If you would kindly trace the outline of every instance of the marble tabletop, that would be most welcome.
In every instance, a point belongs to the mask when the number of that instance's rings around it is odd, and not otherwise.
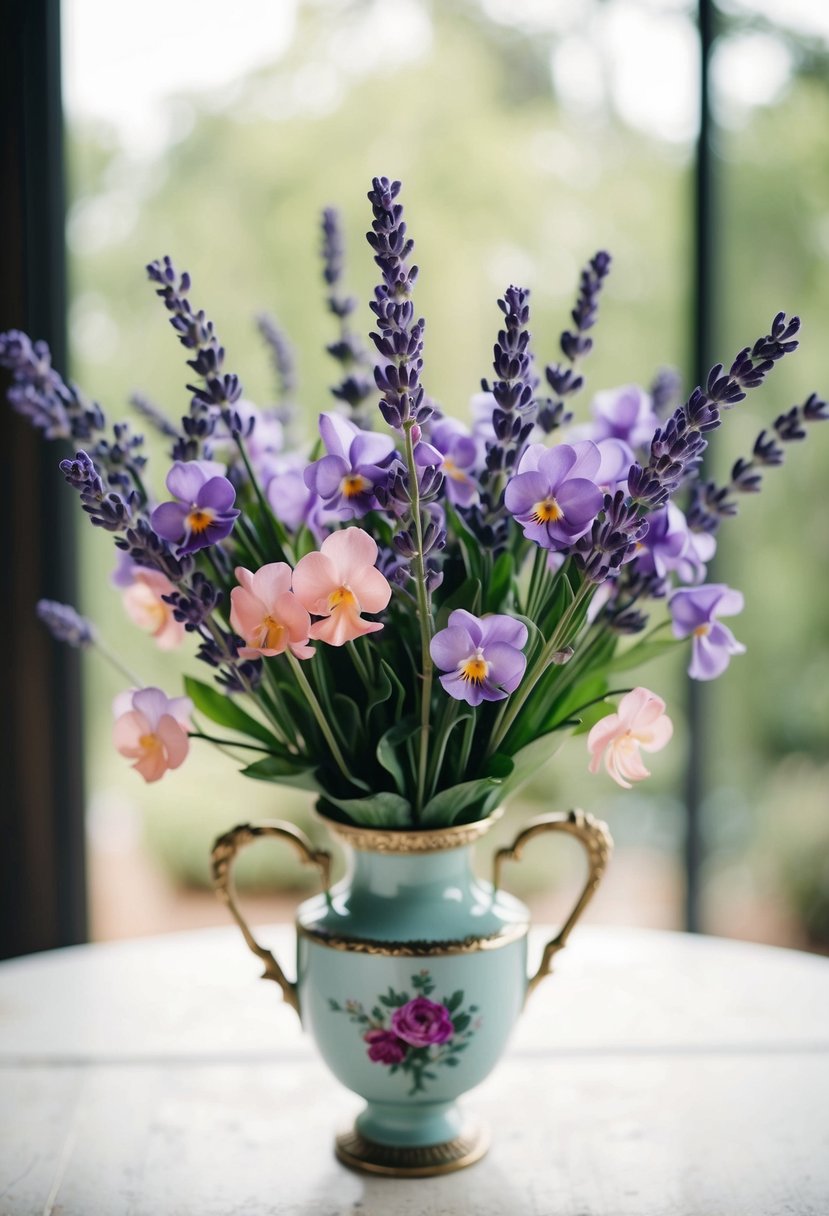
[[[260,983],[258,965],[233,928],[71,948],[0,964],[0,1216],[496,1216],[826,1216],[829,1211],[829,960],[774,948],[663,932],[585,927],[577,929],[553,976],[535,992],[500,1067],[464,1101],[468,1111],[490,1123],[494,1142],[486,1159],[468,1170],[436,1179],[390,1180],[352,1174],[333,1159],[333,1133],[349,1123],[361,1104],[328,1074],[273,984]],[[283,924],[260,931],[284,958],[291,954],[292,930]],[[544,928],[534,931],[536,950],[545,938]]]

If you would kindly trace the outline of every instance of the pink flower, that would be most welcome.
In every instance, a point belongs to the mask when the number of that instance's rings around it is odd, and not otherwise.
[[[359,527],[349,527],[330,534],[322,543],[320,552],[308,554],[298,562],[293,575],[293,590],[298,599],[311,614],[323,618],[310,626],[310,637],[338,647],[364,634],[378,631],[383,627],[381,623],[364,621],[361,616],[362,611],[381,612],[387,605],[391,595],[391,588],[385,577],[375,567],[378,552],[376,542]]]
[[[291,569],[287,563],[279,562],[265,565],[254,573],[242,567],[236,567],[235,574],[240,585],[231,591],[230,625],[248,644],[239,650],[240,656],[246,659],[279,655],[288,649],[298,658],[311,658],[315,650],[307,645],[311,623],[309,614],[291,590]]]
[[[623,697],[619,704],[618,712],[607,716],[594,725],[588,736],[587,745],[592,757],[589,767],[589,772],[598,773],[602,759],[609,775],[622,787],[631,789],[631,782],[638,781],[650,776],[650,772],[645,768],[639,753],[640,748],[650,752],[661,750],[672,737],[673,727],[671,720],[664,712],[666,703],[655,694],[642,687],[637,687]]]
[[[381,1028],[373,1028],[366,1031],[362,1038],[368,1045],[368,1056],[374,1062],[378,1062],[388,1065],[398,1064],[402,1062],[408,1050],[407,1045],[391,1031]]]
[[[415,1047],[422,1047],[445,1042],[454,1034],[454,1026],[447,1008],[442,1004],[434,1002],[425,997],[416,997],[394,1011],[391,1018],[391,1030],[403,1041]]]
[[[136,761],[133,766],[148,783],[159,780],[168,769],[175,769],[182,764],[189,751],[189,716],[193,708],[192,702],[186,697],[169,699],[159,688],[150,687],[139,690],[130,690],[117,696],[113,707],[116,718],[113,734],[114,745],[121,754]]]
[[[126,612],[135,625],[151,633],[160,649],[169,650],[177,648],[185,638],[185,625],[175,619],[171,605],[161,597],[171,594],[175,589],[169,579],[159,571],[133,566],[131,571],[132,581],[123,591],[122,600]]]

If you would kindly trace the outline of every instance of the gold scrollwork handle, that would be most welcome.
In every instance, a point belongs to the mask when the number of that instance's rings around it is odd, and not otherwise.
[[[320,871],[324,892],[330,887],[331,856],[327,851],[315,849],[305,834],[291,824],[279,820],[256,825],[240,824],[217,839],[212,849],[212,869],[214,890],[218,898],[225,904],[238,925],[250,950],[264,963],[265,969],[262,978],[275,981],[280,987],[285,1001],[300,1015],[300,1007],[297,985],[288,979],[272,953],[257,942],[239,908],[232,876],[232,867],[238,852],[260,839],[269,837],[283,840],[292,846],[303,863],[315,865]]]
[[[551,974],[554,955],[566,945],[569,934],[592,897],[603,875],[613,849],[613,842],[606,824],[577,809],[569,812],[543,815],[531,821],[518,835],[511,846],[499,849],[494,856],[494,884],[496,891],[500,885],[501,873],[504,862],[520,860],[525,845],[533,838],[543,833],[558,831],[574,836],[586,850],[588,862],[588,876],[579,898],[557,935],[546,944],[538,970],[528,980],[527,997],[547,975]]]

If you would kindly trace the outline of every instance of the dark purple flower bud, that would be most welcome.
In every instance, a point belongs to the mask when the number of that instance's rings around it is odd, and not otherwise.
[[[91,622],[80,614],[70,605],[41,598],[36,605],[36,615],[46,626],[54,638],[78,649],[86,649],[95,643],[95,630]]]
[[[185,625],[185,629],[189,632],[196,631],[207,619],[223,598],[223,594],[202,572],[196,570],[187,589],[176,590],[160,597],[172,606],[174,619]]]
[[[137,565],[156,570],[165,575],[171,582],[179,583],[193,571],[193,558],[185,555],[176,555],[168,542],[156,534],[147,519],[142,517],[136,520],[135,524],[127,529],[123,538],[116,539],[115,544]]]

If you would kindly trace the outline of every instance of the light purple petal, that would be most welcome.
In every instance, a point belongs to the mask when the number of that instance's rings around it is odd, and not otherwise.
[[[522,474],[526,472],[534,472],[538,470],[541,457],[546,453],[547,449],[546,445],[539,443],[534,443],[527,446],[519,462],[517,473]]]
[[[567,475],[568,480],[578,477],[597,482],[596,475],[600,469],[602,458],[598,446],[590,440],[582,440],[571,445],[573,450],[576,454],[576,459]]]
[[[307,486],[325,500],[331,499],[340,493],[342,479],[350,472],[349,465],[343,457],[336,455],[328,455],[313,463],[305,471],[305,481]]]
[[[206,474],[199,461],[176,462],[172,467],[166,478],[166,486],[170,493],[175,497],[188,504],[196,502],[199,490],[212,474]]]
[[[208,479],[201,488],[195,501],[199,507],[208,507],[218,512],[223,513],[228,511],[232,508],[235,501],[235,490],[231,482],[226,477],[219,476]]]
[[[688,673],[693,679],[702,680],[708,680],[715,679],[724,672],[730,661],[730,653],[727,647],[719,646],[712,642],[711,636],[694,636],[692,643],[692,655]]]
[[[431,656],[436,665],[443,671],[451,671],[455,669],[476,650],[476,646],[472,641],[467,630],[459,625],[455,624],[437,632],[431,640],[430,649]]]
[[[526,667],[526,659],[522,652],[505,642],[495,642],[485,647],[485,657],[489,667],[488,680],[497,685],[501,685],[509,694],[516,689],[521,681]]]
[[[483,698],[482,687],[468,680],[464,680],[457,671],[439,677],[441,684],[447,693],[457,700],[463,700],[474,706],[478,705]]]
[[[476,686],[479,694],[478,699],[474,702],[476,704],[483,700],[490,702],[504,700],[507,694],[499,689],[487,678],[482,684]]]
[[[173,542],[180,540],[183,536],[185,531],[185,520],[189,509],[178,502],[165,502],[153,510],[150,520],[153,530],[163,539]]]
[[[528,472],[517,474],[511,478],[506,487],[504,501],[508,511],[512,514],[518,516],[528,513],[538,501],[543,501],[549,494],[549,485],[544,475],[539,472]]]
[[[387,460],[395,450],[394,442],[390,436],[379,433],[364,431],[358,431],[353,440],[348,451],[348,455],[352,468],[356,470],[363,465],[377,465]]]
[[[153,731],[157,728],[161,717],[168,712],[169,701],[164,692],[156,687],[148,687],[135,692],[132,699],[133,708],[144,715]]]
[[[556,487],[569,476],[570,471],[576,462],[578,454],[572,445],[560,444],[543,452],[538,463],[538,472],[544,479],[546,483],[546,493],[555,492]]]
[[[420,440],[414,449],[414,456],[415,464],[420,467],[424,467],[429,466],[438,467],[442,464],[443,454],[432,444],[424,440]]]
[[[451,627],[464,629],[468,635],[473,649],[480,647],[482,643],[481,620],[464,609],[455,609],[449,616],[447,624]]]
[[[321,413],[319,419],[319,431],[329,455],[334,455],[345,459],[355,436],[358,432],[358,428],[348,420],[338,415],[330,413]]]
[[[482,618],[480,624],[482,640],[480,644],[487,649],[492,643],[505,643],[520,650],[526,645],[528,634],[526,625],[521,621],[506,614],[494,614]]]
[[[626,480],[631,466],[635,459],[633,451],[628,444],[618,438],[607,438],[602,440],[596,445],[600,455],[600,464],[594,475],[588,475],[596,484],[614,489],[619,482]]]
[[[582,529],[593,520],[601,508],[604,500],[603,494],[593,482],[582,478],[574,478],[563,482],[555,496],[564,514],[564,520],[560,521],[572,535],[575,530]]]

